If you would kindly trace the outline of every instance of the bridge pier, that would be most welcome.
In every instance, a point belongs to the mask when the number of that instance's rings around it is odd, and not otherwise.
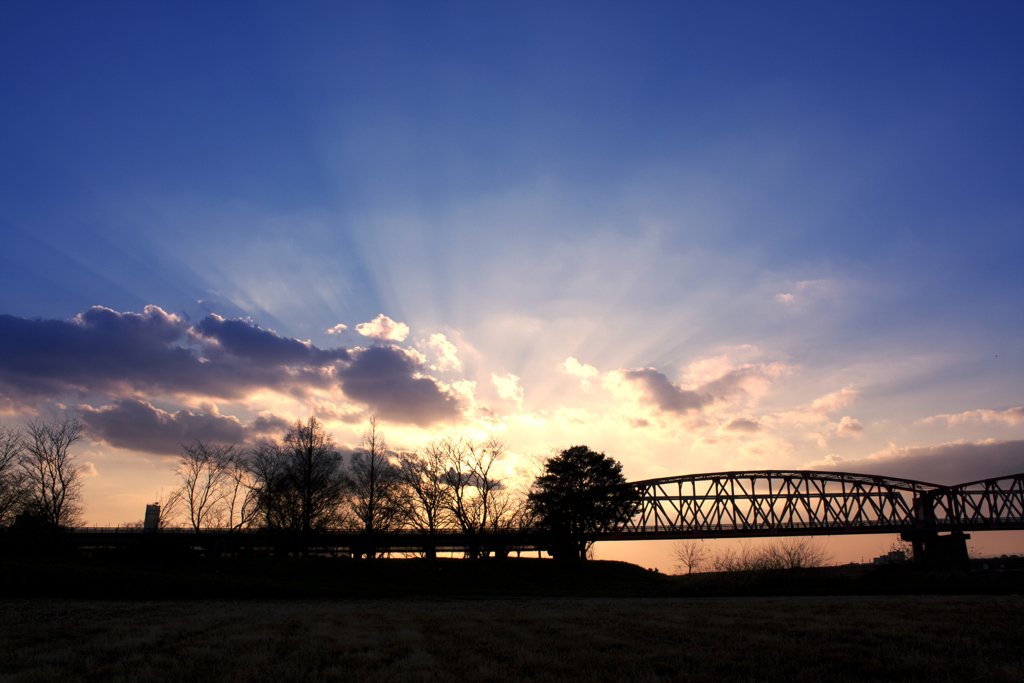
[[[966,542],[971,536],[962,532],[952,532],[946,535],[941,535],[936,531],[910,531],[901,533],[902,540],[913,543],[914,561],[930,569],[953,569],[966,571],[970,569],[969,556]]]

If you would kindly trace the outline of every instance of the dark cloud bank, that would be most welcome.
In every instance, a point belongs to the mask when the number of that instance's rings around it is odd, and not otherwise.
[[[91,435],[115,447],[157,454],[178,454],[183,446],[198,440],[206,442],[250,444],[261,438],[276,437],[292,426],[288,420],[274,415],[259,415],[246,426],[233,416],[223,416],[211,413],[194,413],[188,410],[182,410],[172,413],[159,409],[146,402],[133,399],[116,399],[112,405],[95,409],[89,406],[80,406],[77,412],[88,428]]]
[[[931,446],[906,448],[861,459],[839,460],[826,468],[840,471],[872,474],[913,479],[941,485],[952,485],[1024,472],[1024,440],[1008,441],[958,442]]]
[[[394,344],[349,351],[343,348],[322,349],[310,343],[284,337],[244,320],[227,320],[213,314],[196,323],[148,305],[142,313],[122,313],[96,306],[70,320],[42,320],[0,315],[0,397],[12,406],[29,406],[66,395],[105,395],[116,399],[113,405],[97,410],[83,410],[94,430],[112,443],[150,444],[142,450],[153,450],[157,444],[192,434],[220,434],[226,440],[255,428],[223,416],[160,412],[136,397],[183,396],[236,400],[263,388],[303,399],[314,389],[340,388],[349,399],[366,404],[370,411],[384,420],[422,425],[457,420],[462,410],[456,398],[434,380],[421,374],[426,370],[416,357]],[[129,416],[165,435],[148,442],[141,431],[133,437]]]

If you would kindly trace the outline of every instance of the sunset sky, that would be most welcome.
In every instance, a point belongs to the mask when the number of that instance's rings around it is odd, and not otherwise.
[[[341,446],[355,446],[371,415],[380,418],[391,446],[412,449],[450,430],[501,436],[509,445],[508,476],[526,473],[529,459],[581,443],[620,459],[629,479],[740,469],[830,469],[909,477],[946,484],[1024,471],[1024,5],[1018,2],[412,3],[2,3],[0,10],[0,420],[70,415],[87,423],[90,437],[75,449],[87,468],[85,519],[92,525],[131,522],[174,485],[173,456],[191,439],[254,443],[311,414],[322,418]],[[666,545],[600,548],[598,554],[670,569]],[[886,550],[890,539],[835,541],[842,562]],[[984,552],[1024,551],[1019,533],[981,541]]]

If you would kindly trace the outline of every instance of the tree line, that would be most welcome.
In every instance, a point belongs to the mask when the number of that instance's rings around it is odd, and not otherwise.
[[[470,536],[506,532],[546,531],[554,540],[552,554],[585,558],[590,545],[584,535],[606,530],[631,516],[637,504],[635,493],[625,483],[620,462],[583,446],[572,446],[550,457],[530,482],[512,481],[500,475],[500,464],[509,455],[506,445],[494,436],[478,440],[456,433],[433,438],[418,450],[392,450],[377,420],[372,417],[359,445],[346,462],[333,438],[315,416],[295,423],[282,439],[265,441],[248,450],[235,445],[196,441],[183,446],[175,467],[179,483],[162,503],[161,526],[183,526],[199,533],[212,529],[238,530],[254,528],[301,535],[340,528],[373,536],[405,530],[430,534],[454,531]],[[84,425],[76,420],[56,420],[49,423],[29,421],[23,430],[0,427],[0,524],[10,524],[16,514],[28,514],[55,528],[78,525],[82,511],[82,470],[68,449],[83,437]]]
[[[371,419],[360,445],[345,462],[332,437],[315,417],[296,423],[283,439],[263,442],[248,452],[234,445],[216,445],[197,441],[183,448],[176,469],[180,483],[163,504],[162,516],[169,524],[178,521],[198,532],[211,528],[241,529],[250,527],[307,533],[339,528],[379,535],[405,529],[433,532],[456,530],[469,534],[529,528],[533,522],[528,491],[498,475],[497,466],[507,455],[506,445],[495,437],[478,440],[456,434],[435,438],[418,451],[392,451],[376,419]]]

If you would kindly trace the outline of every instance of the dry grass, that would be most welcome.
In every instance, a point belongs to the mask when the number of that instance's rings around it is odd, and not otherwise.
[[[297,681],[320,680],[399,681],[892,681],[1024,681],[1024,600],[1018,596],[875,597],[675,599],[405,599],[320,602],[286,601],[109,602],[41,600],[0,602],[0,681]]]

